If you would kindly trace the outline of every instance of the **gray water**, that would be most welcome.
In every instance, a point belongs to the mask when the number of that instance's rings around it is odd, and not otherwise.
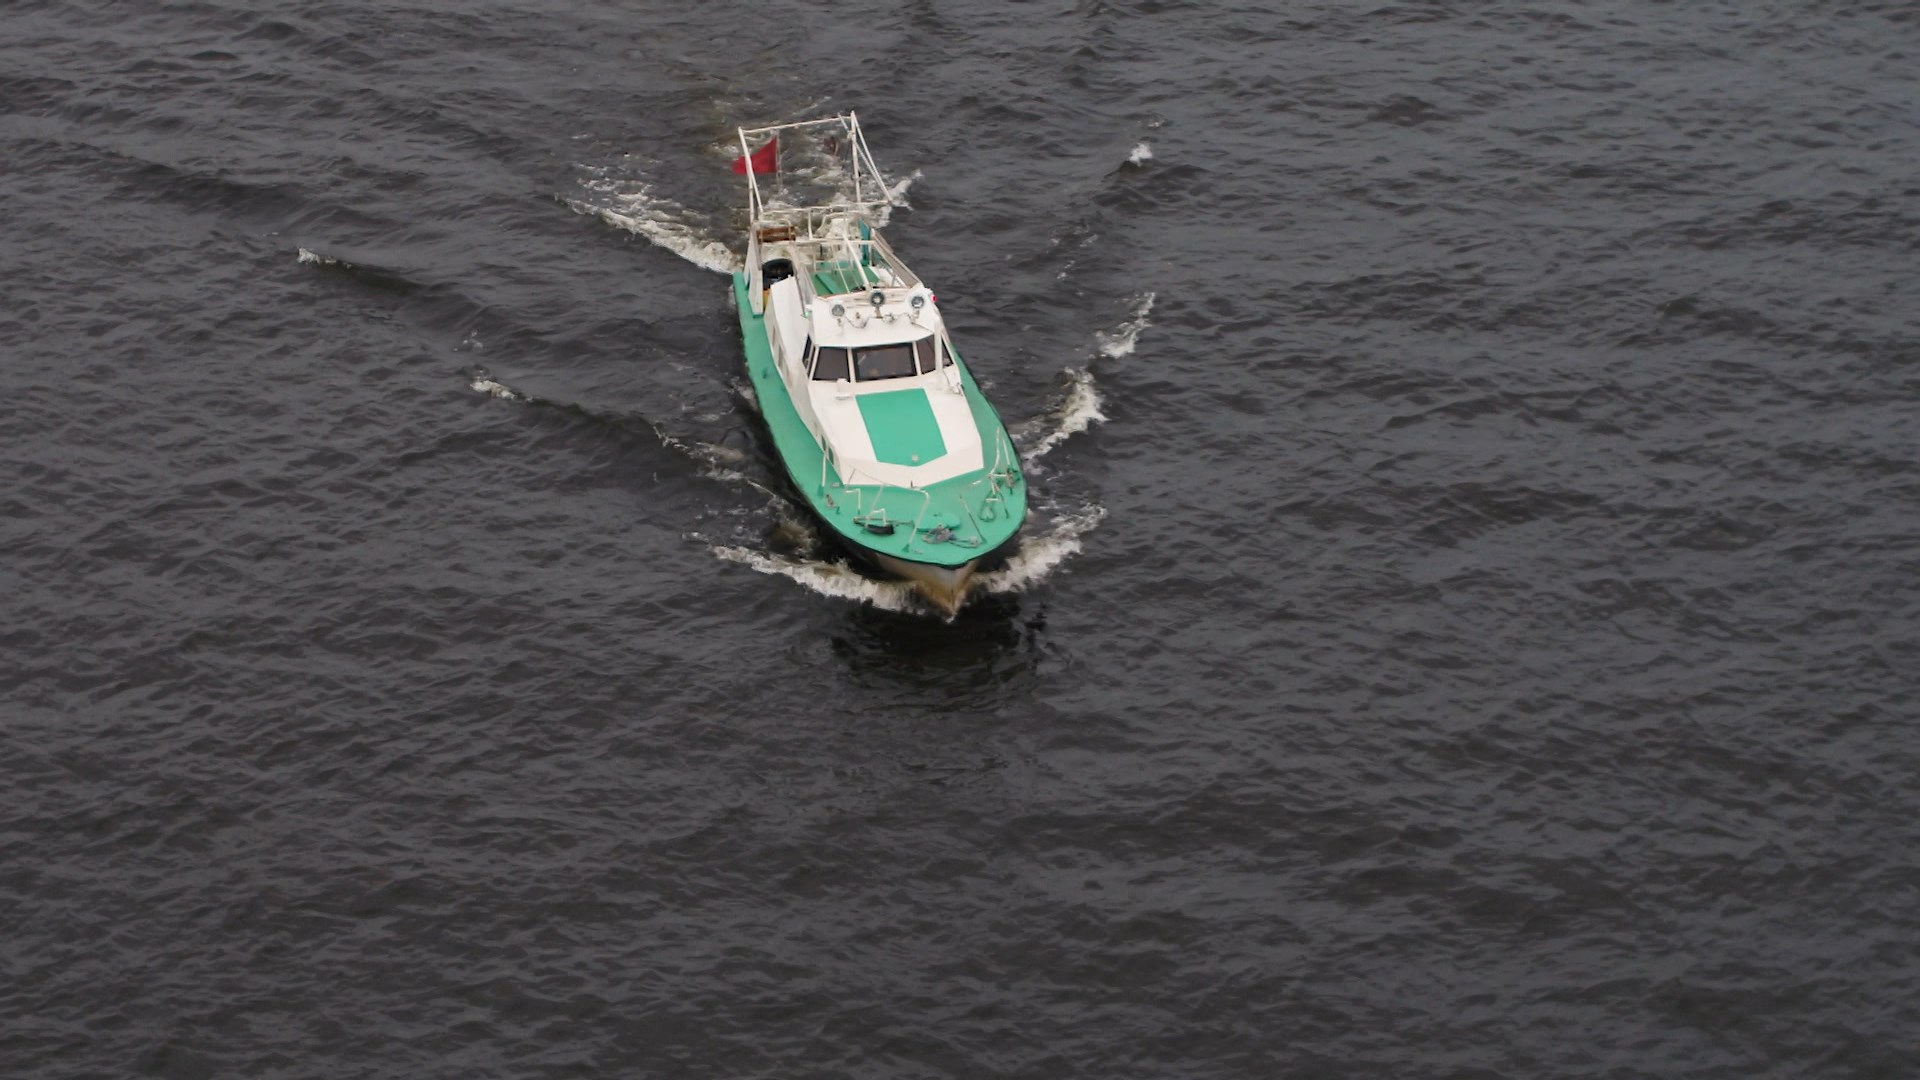
[[[0,960],[0,1076],[23,1077],[1694,1078],[1906,1077],[1920,1074],[1920,735],[1915,732],[1920,191],[1920,15],[1911,4],[1586,2],[875,4],[4,2],[0,16]],[[855,109],[901,199],[889,238],[935,289],[958,342],[1028,453],[1037,511],[1023,553],[951,624],[836,563],[786,497],[744,384],[724,269],[739,254],[732,129]]]

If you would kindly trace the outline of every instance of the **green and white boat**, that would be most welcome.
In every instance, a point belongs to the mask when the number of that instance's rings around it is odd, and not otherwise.
[[[1027,490],[1018,455],[1000,419],[950,340],[931,290],[878,234],[893,201],[851,112],[841,117],[739,131],[742,156],[734,166],[747,177],[749,228],[745,269],[733,275],[748,373],[775,449],[798,493],[833,538],[882,571],[910,580],[930,603],[950,615],[960,608],[976,569],[1010,551],[1027,513]]]

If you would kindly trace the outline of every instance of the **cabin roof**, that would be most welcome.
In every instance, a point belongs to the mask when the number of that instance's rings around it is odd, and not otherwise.
[[[812,338],[817,345],[866,347],[909,342],[923,338],[939,329],[940,319],[932,304],[927,304],[916,317],[908,305],[906,294],[887,289],[889,300],[877,313],[863,295],[820,298],[813,301],[808,310]],[[843,315],[837,318],[832,313],[837,304],[845,309]]]

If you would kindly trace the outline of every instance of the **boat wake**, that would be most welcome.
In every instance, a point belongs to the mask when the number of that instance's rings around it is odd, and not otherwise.
[[[719,559],[787,579],[819,595],[869,605],[882,611],[950,617],[923,598],[911,582],[870,577],[843,561],[818,557],[819,535],[790,501],[740,469],[749,455],[740,450],[674,434],[651,420],[642,420],[648,433],[695,463],[704,478],[751,488],[769,498],[768,507],[775,519],[768,531],[771,551],[738,544],[709,544],[709,551]],[[967,595],[1017,595],[1041,584],[1083,548],[1083,537],[1103,521],[1105,509],[1091,504],[1053,518],[1045,530],[1028,534],[1002,567],[973,576]],[[1067,385],[1051,409],[1015,433],[1028,469],[1057,445],[1105,419],[1101,396],[1090,368],[1068,368]],[[484,367],[468,371],[470,389],[494,398],[562,411],[623,428],[635,427],[635,418],[595,413],[580,406],[542,398],[494,378]],[[1153,300],[1151,293],[1136,298],[1130,319],[1112,333],[1099,335],[1103,356],[1123,356],[1131,353]],[[750,385],[736,384],[735,389],[749,405],[755,405]],[[1127,347],[1116,353],[1109,347],[1122,340]]]
[[[881,208],[876,216],[876,225],[883,228],[889,224],[894,209],[912,209],[907,199],[907,194],[912,185],[922,177],[922,171],[917,169],[911,175],[887,186],[891,204]]]
[[[1091,371],[1085,368],[1069,368],[1065,371],[1068,381],[1066,389],[1047,412],[1023,425],[1014,435],[1015,444],[1022,448],[1022,459],[1028,469],[1036,469],[1039,460],[1057,445],[1073,435],[1083,432],[1093,424],[1107,420],[1101,409],[1102,400]]]
[[[649,434],[695,463],[703,477],[752,489],[768,497],[767,507],[774,519],[767,533],[770,551],[738,544],[708,544],[714,557],[789,580],[817,594],[903,614],[947,616],[922,596],[911,582],[870,577],[843,561],[819,557],[820,536],[791,501],[739,469],[749,456],[740,450],[674,434],[653,421],[595,412],[578,405],[546,399],[496,379],[483,367],[468,371],[469,389],[493,398],[566,413],[629,430],[642,423]],[[1106,516],[1103,508],[1090,505],[1054,517],[1044,530],[1027,535],[1002,567],[973,576],[967,591],[969,595],[1016,595],[1042,583],[1082,548],[1082,538]],[[1069,369],[1069,384],[1056,407],[1030,427],[1038,436],[1023,456],[1028,465],[1060,442],[1104,418],[1091,372],[1084,369]]]
[[[907,200],[906,196],[912,185],[923,176],[922,170],[916,169],[911,175],[890,185],[888,190],[895,203],[901,206],[910,208],[911,204]]]
[[[1147,317],[1151,311],[1155,300],[1155,294],[1149,291],[1136,295],[1133,299],[1129,317],[1112,331],[1097,334],[1099,354],[1111,359],[1119,359],[1131,355],[1135,350],[1139,336],[1150,324]]]
[[[1047,412],[1022,425],[1013,435],[1017,446],[1021,448],[1022,460],[1029,469],[1040,469],[1039,461],[1057,445],[1107,419],[1102,409],[1102,399],[1090,365],[1064,369],[1068,385]],[[1134,353],[1140,333],[1150,325],[1148,317],[1156,295],[1146,291],[1131,298],[1128,318],[1112,330],[1095,333],[1097,358],[1121,359]]]
[[[641,179],[614,175],[611,169],[576,164],[583,174],[581,195],[561,197],[561,201],[572,210],[634,234],[702,268],[721,273],[731,273],[741,269],[742,261],[697,214],[654,192],[652,185]]]
[[[717,558],[747,566],[762,573],[785,577],[820,595],[865,603],[883,610],[904,613],[915,613],[931,610],[919,598],[913,585],[904,581],[878,580],[863,575],[845,563],[774,554],[741,546],[714,546],[709,549]]]
[[[653,420],[617,414],[602,414],[578,405],[538,397],[498,381],[484,368],[475,367],[468,372],[471,390],[499,399],[522,403],[537,408],[555,410],[624,430],[633,430],[642,425],[648,433],[663,445],[684,455],[697,464],[701,476],[722,482],[747,486],[770,496],[775,494],[763,484],[739,469],[749,457],[744,451],[675,434]]]
[[[482,368],[477,368],[470,372],[470,388],[477,392],[485,393],[498,399],[527,402],[531,402],[535,400],[508,386],[495,380]]]
[[[1076,513],[1056,518],[1045,533],[1023,539],[1017,553],[1010,558],[1004,568],[975,576],[973,589],[996,594],[1013,594],[1023,592],[1043,581],[1064,562],[1082,549],[1081,538],[1098,525],[1105,515],[1104,508],[1091,504]]]
[[[303,247],[297,247],[297,262],[315,269],[344,277],[382,292],[403,297],[438,291],[433,286],[424,284],[400,271],[380,266],[356,262]]]
[[[713,225],[700,214],[656,192],[654,184],[639,176],[623,175],[618,168],[575,163],[581,175],[579,193],[559,196],[559,201],[573,211],[638,236],[702,268],[719,273],[733,273],[743,268],[743,261]],[[833,170],[833,158],[820,154],[820,162],[805,161],[793,171],[799,176],[842,189],[850,197],[851,181]],[[886,187],[895,206],[908,209],[907,193],[923,174],[918,170]],[[886,225],[893,205],[880,212],[877,225]],[[737,149],[715,146],[716,152],[737,153]]]
[[[710,552],[721,560],[746,566],[764,574],[784,577],[819,595],[868,604],[878,609],[900,613],[937,615],[951,620],[953,616],[927,600],[911,582],[870,577],[843,561],[775,553],[740,545],[710,545]],[[1082,538],[1105,517],[1105,509],[1092,505],[1054,519],[1045,531],[1022,538],[1018,551],[1000,568],[975,575],[968,584],[966,594],[1017,595],[1043,582],[1082,548]],[[782,513],[781,527],[803,529],[808,545],[818,541],[812,530]]]
[[[872,224],[876,228],[884,228],[890,224],[892,212],[897,209],[913,209],[905,196],[914,183],[922,177],[922,171],[916,170],[913,174],[886,187],[891,202],[879,206],[873,214]],[[819,183],[832,185],[833,194],[829,198],[851,201],[853,197],[853,188],[850,181],[842,180],[841,175],[822,169],[793,169],[796,174]],[[776,189],[767,195],[766,205],[776,210],[790,208],[792,204]]]

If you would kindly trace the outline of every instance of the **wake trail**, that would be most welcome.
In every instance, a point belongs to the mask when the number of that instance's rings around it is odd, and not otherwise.
[[[1134,354],[1140,334],[1151,325],[1148,319],[1156,298],[1155,292],[1147,291],[1133,296],[1128,318],[1111,331],[1097,334],[1099,355],[1112,359],[1120,359]]]
[[[1085,368],[1067,368],[1065,373],[1069,381],[1066,389],[1047,412],[1025,424],[1015,436],[1016,443],[1023,446],[1022,459],[1028,468],[1033,468],[1040,459],[1056,446],[1070,437],[1106,420],[1101,408],[1102,398],[1091,371]]]
[[[1090,364],[1063,369],[1069,385],[1045,413],[1022,425],[1015,434],[1016,444],[1023,447],[1022,459],[1032,469],[1047,453],[1072,436],[1108,419],[1102,409],[1103,400]],[[1142,292],[1130,298],[1127,318],[1112,329],[1095,333],[1094,359],[1118,360],[1134,354],[1141,333],[1151,325],[1148,318],[1155,300],[1154,292]]]
[[[908,582],[870,579],[844,563],[779,555],[740,546],[714,546],[709,549],[717,558],[743,565],[762,573],[785,577],[819,595],[869,604],[879,609],[902,613],[922,613],[930,610],[918,600],[913,588]]]
[[[1077,512],[1057,518],[1046,533],[1023,539],[1019,548],[1003,568],[976,576],[973,587],[989,593],[1008,594],[1023,592],[1048,579],[1054,571],[1082,549],[1082,538],[1105,518],[1105,509],[1095,505],[1088,505]]]
[[[382,292],[400,296],[412,296],[416,294],[431,294],[440,290],[410,277],[405,273],[385,267],[356,262],[301,246],[296,249],[298,264],[314,267],[318,270],[346,277]]]
[[[582,176],[579,193],[559,196],[560,201],[573,211],[635,235],[702,268],[719,273],[733,273],[744,269],[743,258],[730,247],[731,236],[719,233],[709,218],[658,193],[654,183],[642,175],[622,174],[619,167],[575,163]],[[800,181],[826,186],[842,198],[851,198],[851,182],[834,158],[817,147],[805,144],[789,148],[795,159],[785,173]],[[909,209],[908,192],[923,174],[919,170],[886,186],[890,204],[880,209],[876,226],[886,227],[895,208]],[[729,144],[712,148],[718,155],[737,156],[738,148]],[[778,195],[771,195],[769,201],[777,205]]]
[[[921,597],[909,582],[868,577],[845,562],[773,553],[739,545],[710,545],[713,556],[770,575],[783,577],[821,596],[868,604],[880,610],[943,617]],[[1105,509],[1090,504],[1073,513],[1056,518],[1047,532],[1023,538],[1018,551],[1001,568],[975,575],[968,592],[1010,596],[1025,592],[1047,580],[1082,548],[1082,538],[1105,518]],[[798,524],[783,513],[782,525]],[[810,539],[818,539],[809,527],[801,526]]]
[[[581,181],[581,194],[561,197],[560,201],[573,211],[631,233],[702,268],[719,273],[731,273],[742,269],[742,260],[716,232],[694,212],[655,192],[653,185],[642,179],[612,175],[610,168],[576,165],[587,177]]]
[[[485,368],[474,368],[469,373],[469,389],[498,399],[518,402],[537,408],[562,412],[597,423],[625,430],[634,430],[641,426],[664,446],[679,452],[699,466],[700,475],[724,483],[745,485],[767,495],[777,497],[768,487],[740,470],[749,457],[744,451],[675,434],[655,421],[618,414],[601,413],[579,405],[538,397],[494,379]]]

